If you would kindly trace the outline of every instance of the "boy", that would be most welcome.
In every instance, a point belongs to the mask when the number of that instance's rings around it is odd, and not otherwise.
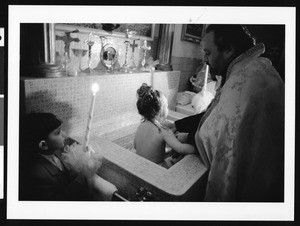
[[[21,132],[20,141],[20,199],[27,200],[51,200],[55,201],[74,200],[91,200],[91,196],[88,191],[89,191],[87,181],[82,175],[77,175],[66,167],[60,156],[65,145],[65,136],[61,130],[61,126],[62,122],[54,115],[50,113],[29,113],[22,121],[20,132]]]

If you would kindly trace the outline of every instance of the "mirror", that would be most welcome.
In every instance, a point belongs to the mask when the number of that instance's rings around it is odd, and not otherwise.
[[[110,70],[113,70],[114,65],[116,64],[118,58],[118,54],[117,49],[113,44],[107,43],[109,44],[104,45],[101,51],[100,56],[100,57],[102,64]]]

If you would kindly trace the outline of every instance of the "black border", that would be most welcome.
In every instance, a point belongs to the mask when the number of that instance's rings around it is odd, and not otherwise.
[[[283,221],[276,222],[272,221],[222,221],[170,221],[156,221],[152,220],[146,221],[126,221],[122,220],[118,221],[82,221],[67,220],[62,221],[58,220],[6,220],[6,199],[7,163],[7,132],[7,111],[5,110],[4,115],[5,126],[3,128],[5,132],[4,135],[4,199],[0,199],[0,225],[72,225],[76,224],[81,225],[145,225],[155,224],[164,225],[168,224],[177,225],[247,225],[251,224],[256,225],[294,225],[298,220],[299,209],[297,192],[299,189],[298,175],[299,165],[296,164],[296,159],[299,159],[299,152],[297,152],[298,141],[296,140],[295,155],[295,207],[294,211],[295,215],[295,222]],[[228,0],[192,1],[188,0],[184,1],[170,1],[164,0],[154,4],[153,0],[145,0],[141,1],[132,2],[120,1],[107,1],[108,4],[102,4],[105,5],[125,5],[132,6],[136,5],[147,6],[210,6],[258,6],[256,7],[264,6],[268,7],[269,6],[274,7],[278,6],[283,7],[296,7],[296,0],[253,0],[255,1]],[[11,5],[99,5],[99,1],[83,0],[80,1],[76,0],[72,1],[54,0],[43,2],[40,0],[0,0],[0,27],[5,27],[5,44],[4,49],[5,56],[7,56],[8,50],[8,6]],[[4,108],[7,109],[7,76],[4,76]],[[296,113],[295,138],[297,139],[299,134],[299,120]],[[299,45],[296,44],[296,75],[298,75],[297,59],[299,59]],[[299,33],[298,25],[299,19],[298,12],[296,12],[296,37]],[[7,58],[4,61],[4,75],[7,75]],[[296,107],[299,100],[299,90],[296,89]],[[299,77],[296,76],[296,84],[299,84]]]

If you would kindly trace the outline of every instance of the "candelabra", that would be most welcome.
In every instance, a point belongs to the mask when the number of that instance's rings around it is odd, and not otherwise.
[[[128,51],[129,41],[125,40],[127,41],[124,42],[126,46],[125,55],[125,61],[123,65],[121,70],[126,73],[130,72],[130,69],[128,64],[127,63],[127,59]]]
[[[132,68],[128,64],[127,62],[128,48],[130,44],[130,38],[136,34],[136,32],[128,29],[126,29],[125,36],[126,39],[128,39],[124,42],[126,46],[125,53],[125,61],[123,65],[121,70],[126,73],[131,72],[132,72]]]
[[[143,61],[142,59],[141,64],[142,68],[145,68],[146,61],[146,57],[147,51],[151,50],[151,47],[149,46],[147,46],[147,40],[144,40],[143,45],[138,47],[144,51],[143,56]]]
[[[107,37],[105,36],[99,36],[101,44],[100,56],[101,54],[101,53],[104,47],[105,41],[106,43]],[[101,63],[101,68],[104,67],[105,67],[105,66],[102,61],[101,59],[101,55],[100,58],[100,62],[98,63]]]
[[[88,40],[85,40],[85,44],[89,45],[88,46],[88,65],[87,72],[91,74],[93,71],[91,67],[91,52],[92,46],[93,46],[95,42],[91,39],[92,35],[92,33],[90,33],[89,36]]]
[[[134,62],[134,51],[136,47],[138,47],[137,43],[136,45],[135,43],[136,39],[135,41],[134,39],[132,44],[130,44],[130,46],[132,49],[132,53],[130,61],[129,67],[132,71],[135,70],[136,70],[136,66]]]

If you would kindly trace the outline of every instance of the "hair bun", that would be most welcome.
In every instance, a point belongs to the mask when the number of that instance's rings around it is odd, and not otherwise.
[[[146,83],[143,83],[139,89],[138,88],[137,92],[139,99],[144,99],[150,101],[154,98],[154,92],[152,87],[147,85]]]

